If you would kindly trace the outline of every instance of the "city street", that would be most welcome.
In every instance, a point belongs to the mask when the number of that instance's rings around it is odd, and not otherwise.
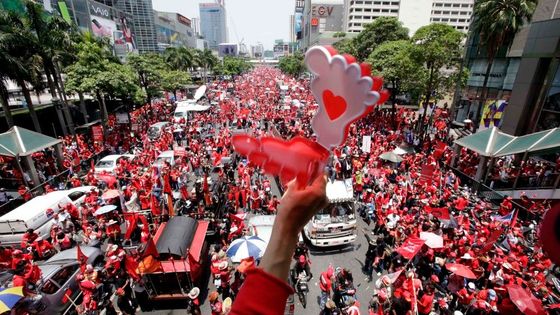
[[[353,245],[323,249],[317,248],[310,249],[311,259],[311,269],[313,276],[310,282],[307,307],[304,310],[295,294],[294,299],[296,305],[294,314],[319,314],[320,310],[319,305],[319,301],[320,291],[318,282],[320,273],[326,270],[331,263],[335,269],[336,267],[347,268],[353,272],[355,286],[357,290],[356,297],[360,304],[360,310],[365,313],[373,291],[374,281],[369,283],[365,281],[365,276],[361,271],[367,248],[367,242],[361,229],[365,228],[369,231],[366,225],[361,218],[358,218],[358,237],[356,241]],[[184,309],[164,309],[141,314],[166,315],[177,314],[185,314]],[[210,309],[208,301],[203,301],[201,309],[203,314],[210,314]],[[211,282],[208,287],[208,293],[215,289]],[[373,279],[378,279],[375,275]]]

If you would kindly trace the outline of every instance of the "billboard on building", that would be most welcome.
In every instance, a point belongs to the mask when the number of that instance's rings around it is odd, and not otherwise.
[[[164,44],[176,46],[181,44],[179,33],[174,30],[161,26],[157,26],[157,38],[158,44]]]
[[[109,38],[112,45],[114,42],[114,32],[118,30],[116,24],[114,21],[97,16],[91,16],[91,21],[92,33],[96,36]]]
[[[493,127],[501,127],[502,120],[503,114],[508,104],[508,100],[502,100],[488,99],[484,105],[483,111],[480,122],[479,126],[479,130],[481,130]]]
[[[296,12],[294,16],[294,22],[296,38],[298,40],[302,39],[302,30],[303,18],[303,14],[299,12]]]
[[[237,56],[239,52],[239,46],[238,44],[228,43],[223,43],[218,45],[218,52],[220,57],[231,56]]]

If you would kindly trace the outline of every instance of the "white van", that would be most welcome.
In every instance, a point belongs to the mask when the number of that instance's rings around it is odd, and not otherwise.
[[[173,122],[176,123],[180,123],[183,118],[186,121],[188,118],[189,107],[187,106],[177,106],[174,113],[173,118]]]
[[[85,198],[86,193],[95,188],[94,186],[83,186],[68,190],[56,191],[36,197],[6,214],[0,217],[0,241],[3,246],[11,246],[19,248],[24,233],[30,228],[34,229],[37,234],[45,239],[50,238],[50,232],[53,221],[51,217],[47,216],[46,209],[53,209],[55,213],[59,211],[59,205],[63,206],[69,203],[80,204]]]

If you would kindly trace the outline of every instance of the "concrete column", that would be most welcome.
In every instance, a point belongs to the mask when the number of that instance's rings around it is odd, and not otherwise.
[[[460,157],[461,149],[461,148],[459,145],[455,144],[453,146],[453,156],[451,161],[451,165],[450,166],[454,168],[456,167],[456,164]]]
[[[483,156],[481,156],[481,158],[477,168],[477,171],[475,176],[475,180],[477,181],[481,181],[486,171],[487,157]]]
[[[57,159],[57,164],[60,170],[63,171],[64,169],[64,157],[62,147],[62,143],[59,143],[55,145],[55,155]]]
[[[25,165],[25,169],[29,172],[34,185],[32,186],[34,187],[40,184],[40,183],[36,169],[31,155],[28,155],[22,158]]]

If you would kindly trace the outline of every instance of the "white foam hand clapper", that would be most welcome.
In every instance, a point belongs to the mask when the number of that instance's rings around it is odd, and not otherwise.
[[[388,91],[380,91],[383,79],[370,76],[369,66],[357,63],[354,57],[347,55],[339,55],[334,48],[326,46],[315,46],[308,50],[305,57],[305,62],[308,68],[315,76],[311,82],[311,90],[319,105],[318,110],[312,121],[312,127],[317,137],[317,142],[327,149],[342,145],[345,142],[350,124],[373,110],[374,105],[384,102],[388,97]]]

